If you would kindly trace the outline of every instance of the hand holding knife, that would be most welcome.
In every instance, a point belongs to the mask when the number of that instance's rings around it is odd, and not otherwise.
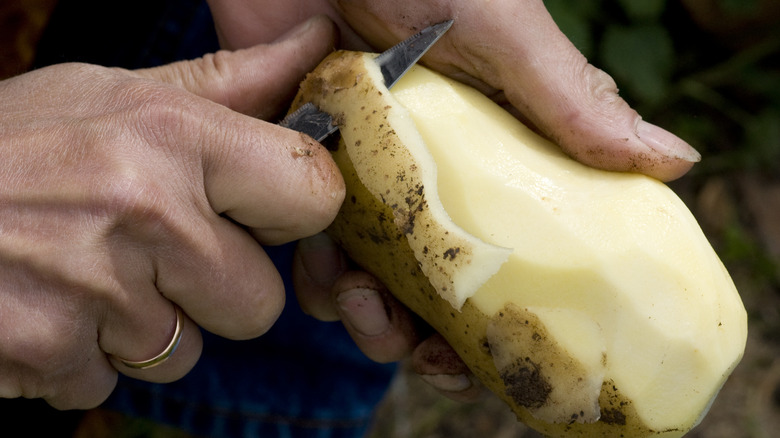
[[[420,32],[378,55],[375,59],[382,73],[386,86],[390,88],[420,59],[451,26],[454,20],[450,20],[425,28]],[[279,125],[308,135],[320,142],[339,128],[333,124],[332,116],[321,111],[310,103],[306,103],[297,110],[286,117]]]

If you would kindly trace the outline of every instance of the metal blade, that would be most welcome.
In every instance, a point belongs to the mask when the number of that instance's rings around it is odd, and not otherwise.
[[[382,73],[386,85],[389,89],[403,76],[452,25],[453,19],[426,28],[417,34],[392,47],[374,58]],[[280,126],[306,134],[320,142],[338,129],[333,123],[331,116],[315,107],[312,103],[306,103],[297,110],[287,116],[280,122]]]
[[[332,117],[328,114],[319,110],[313,103],[307,102],[295,111],[284,118],[279,125],[305,134],[320,142],[338,129],[332,122]]]
[[[419,33],[390,48],[378,56],[375,61],[380,67],[387,88],[391,88],[403,75],[406,71],[414,65],[452,25],[454,20],[449,20],[426,28]]]

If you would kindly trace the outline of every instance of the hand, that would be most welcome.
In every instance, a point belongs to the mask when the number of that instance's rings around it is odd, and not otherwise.
[[[130,71],[79,64],[56,65],[0,82],[0,276],[0,397],[41,397],[57,408],[87,408],[99,404],[112,392],[118,372],[147,381],[166,382],[182,377],[197,361],[202,346],[198,326],[222,336],[239,340],[259,336],[273,324],[285,302],[281,278],[258,243],[277,244],[317,233],[332,221],[344,197],[343,180],[326,150],[308,137],[239,113],[268,118],[283,111],[301,79],[334,47],[334,29],[329,20],[315,20],[277,43],[141,71]],[[177,351],[158,367],[142,370],[128,368],[117,359],[144,360],[162,351],[171,338],[175,319],[174,304],[182,309],[183,338]]]
[[[348,48],[365,49],[368,45],[378,50],[385,49],[428,25],[454,17],[456,23],[423,59],[423,63],[456,79],[474,86],[507,106],[519,118],[561,146],[565,152],[585,164],[610,170],[639,172],[667,181],[683,176],[701,157],[686,143],[669,132],[646,122],[617,95],[617,88],[610,76],[590,64],[559,30],[540,0],[504,0],[484,1],[462,0],[401,0],[390,2],[363,0],[290,0],[281,4],[267,0],[209,0],[223,44],[227,47],[242,47],[271,39],[302,19],[313,14],[326,13],[340,25],[343,45]]]
[[[294,287],[300,306],[304,312],[322,321],[334,321],[341,320],[358,347],[372,360],[383,363],[402,360],[410,357],[413,370],[442,394],[457,401],[474,401],[482,394],[483,388],[446,340],[413,314],[392,296],[378,280],[366,272],[350,270],[348,261],[343,253],[327,235],[321,234],[300,240],[293,264]]]
[[[558,144],[572,157],[588,165],[609,170],[641,172],[666,181],[682,177],[700,158],[699,154],[682,140],[662,129],[646,122],[617,95],[617,88],[610,76],[589,64],[557,27],[540,0],[496,0],[489,2],[466,0],[401,0],[390,2],[359,0],[291,0],[279,3],[266,0],[209,0],[223,47],[238,48],[271,40],[294,24],[315,14],[326,14],[337,23],[341,31],[341,47],[358,50],[383,50],[428,25],[455,17],[455,24],[423,59],[423,64],[475,87],[502,104],[521,120]],[[322,251],[306,247],[302,251],[319,253],[319,262],[306,263],[298,272],[319,273],[299,281],[298,298],[304,310],[321,319],[342,319],[356,342],[368,356],[381,361],[412,355],[417,370],[444,393],[455,398],[473,399],[476,386],[468,386],[462,376],[471,377],[457,361],[436,362],[430,359],[452,356],[428,353],[449,348],[439,336],[422,343],[394,299],[382,293],[362,298],[367,306],[347,306],[332,294],[362,294],[349,289],[367,281],[337,281],[347,270],[336,248]],[[379,335],[365,336],[355,329],[352,319],[375,323],[380,320],[385,308],[389,310],[390,322]],[[383,290],[374,280],[373,291]]]

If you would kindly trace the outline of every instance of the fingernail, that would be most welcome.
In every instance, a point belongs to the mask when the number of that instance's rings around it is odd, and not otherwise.
[[[422,379],[435,388],[442,391],[453,392],[460,392],[469,389],[472,385],[472,381],[464,374],[458,374],[454,375],[450,374],[438,374],[434,375],[419,375]]]
[[[346,269],[346,262],[340,249],[332,239],[326,233],[319,233],[314,235],[300,240],[298,246],[302,264],[304,269],[311,280],[319,286],[330,288],[334,282]]]
[[[377,336],[387,331],[391,325],[383,302],[377,291],[370,289],[358,288],[343,292],[337,296],[337,302],[342,312],[342,316],[356,331],[365,336]]]
[[[637,125],[636,129],[639,139],[646,145],[653,150],[662,155],[694,163],[701,161],[701,154],[691,146],[673,134],[657,126],[644,121],[640,120]]]

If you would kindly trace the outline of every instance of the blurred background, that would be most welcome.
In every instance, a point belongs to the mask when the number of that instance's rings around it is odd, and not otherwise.
[[[693,212],[732,275],[749,313],[750,333],[745,357],[724,387],[706,419],[688,436],[700,438],[766,438],[777,436],[780,422],[780,2],[773,0],[548,0],[544,2],[560,27],[591,62],[614,76],[623,96],[648,120],[682,136],[703,154],[703,160],[687,175],[671,185]],[[475,404],[462,404],[440,397],[404,366],[380,409],[370,438],[538,437],[518,422],[501,402],[489,395]],[[0,1],[0,79],[24,72],[34,56],[35,43],[56,0]],[[173,437],[185,435],[139,421],[107,416],[91,420],[78,436]],[[62,424],[82,421],[81,417],[67,416]]]

